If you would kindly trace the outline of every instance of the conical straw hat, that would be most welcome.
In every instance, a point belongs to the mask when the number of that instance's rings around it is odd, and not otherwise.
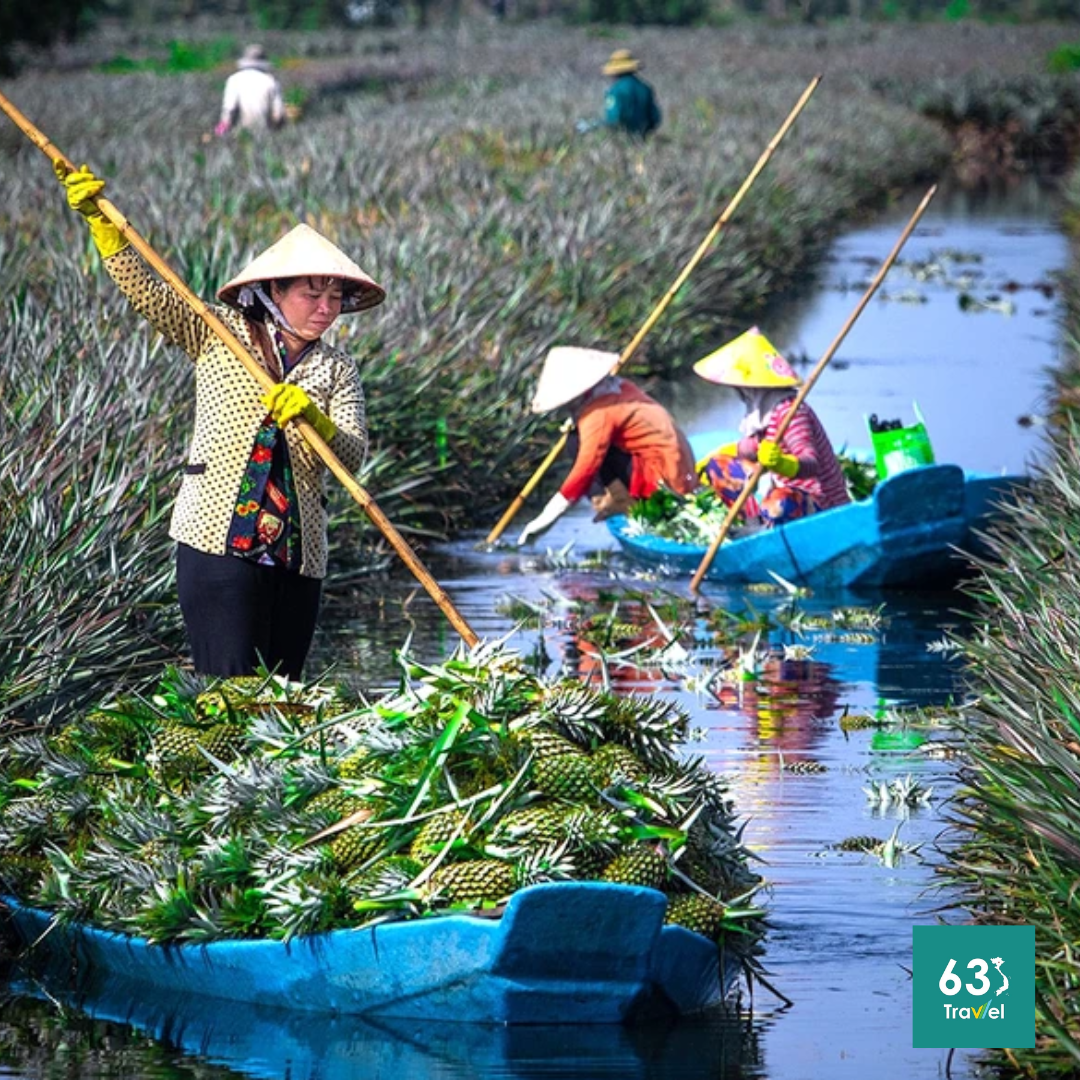
[[[259,44],[253,44],[246,45],[241,56],[237,62],[237,67],[242,70],[252,68],[265,71],[270,69],[271,65],[263,47]]]
[[[702,378],[715,383],[738,387],[775,388],[799,386],[801,381],[787,361],[760,331],[755,326],[694,364],[693,369]]]
[[[378,305],[385,299],[385,290],[334,244],[306,224],[299,224],[260,255],[217,292],[218,299],[240,310],[239,295],[242,287],[276,279],[302,277],[330,277],[342,279],[344,287],[342,314],[352,313]]]
[[[566,346],[559,346],[551,349],[546,356],[531,407],[532,413],[545,413],[569,402],[594,387],[613,370],[619,359],[619,354],[594,349]]]
[[[602,74],[609,76],[614,76],[636,72],[641,66],[640,62],[634,58],[629,50],[620,49],[614,51],[609,59],[602,68]]]

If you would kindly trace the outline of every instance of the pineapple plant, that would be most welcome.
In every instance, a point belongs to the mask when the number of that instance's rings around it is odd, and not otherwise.
[[[715,941],[723,929],[726,910],[723,904],[711,897],[696,893],[686,893],[670,897],[665,917],[665,923],[681,926]]]
[[[581,801],[590,801],[595,798],[597,788],[595,767],[590,757],[581,753],[567,753],[539,758],[533,762],[533,777],[537,790],[549,796],[574,802]]]
[[[568,828],[564,808],[545,803],[513,810],[501,817],[492,830],[492,838],[495,843],[510,846],[518,846],[532,850],[555,847],[563,843],[568,837]]]
[[[342,873],[355,869],[372,858],[384,848],[384,841],[379,830],[354,826],[334,836],[329,843],[330,856],[336,869]]]
[[[452,862],[437,869],[430,879],[431,894],[445,898],[451,904],[478,905],[503,902],[516,888],[516,878],[513,865],[506,861],[489,858]]]
[[[596,768],[597,783],[602,787],[641,784],[646,778],[648,771],[643,763],[628,747],[615,743],[606,743],[598,748],[593,755],[593,761]]]
[[[412,841],[409,850],[411,857],[425,860],[439,853],[454,836],[463,834],[461,827],[465,816],[463,811],[452,809],[437,814],[427,819],[420,827]]]
[[[662,890],[669,878],[670,872],[668,860],[654,848],[647,846],[637,846],[620,853],[605,866],[601,875],[601,880],[617,883],[647,887]]]

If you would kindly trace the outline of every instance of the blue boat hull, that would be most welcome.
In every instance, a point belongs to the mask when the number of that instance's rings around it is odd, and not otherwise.
[[[6,900],[17,931],[34,949],[75,962],[81,971],[125,979],[139,994],[159,990],[177,994],[241,1001],[263,1006],[342,1015],[505,1024],[629,1024],[663,1016],[691,1015],[721,1003],[734,985],[735,969],[722,967],[716,944],[680,927],[665,925],[666,896],[650,889],[600,883],[561,882],[532,886],[513,895],[500,919],[456,915],[297,938],[288,943],[268,940],[222,941],[201,945],[157,946],[139,938],[85,927],[51,926],[51,914]]]
[[[936,587],[953,583],[968,569],[964,553],[975,554],[981,549],[979,534],[992,521],[1000,502],[1014,497],[1030,481],[1022,476],[968,476],[956,465],[930,465],[909,470],[880,482],[870,498],[726,542],[715,554],[706,579],[736,584],[773,582],[771,571],[798,585],[820,590]],[[609,529],[628,556],[676,575],[692,574],[699,566],[707,548],[646,536],[628,534],[626,516],[617,516],[608,520]]]

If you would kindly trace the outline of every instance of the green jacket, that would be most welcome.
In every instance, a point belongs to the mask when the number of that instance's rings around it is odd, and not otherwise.
[[[605,106],[604,123],[611,127],[617,127],[639,136],[645,137],[660,125],[661,115],[652,88],[635,74],[629,73],[617,77],[612,82],[605,96]]]

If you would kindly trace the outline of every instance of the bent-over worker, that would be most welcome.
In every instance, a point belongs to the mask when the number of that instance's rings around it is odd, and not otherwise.
[[[575,347],[557,347],[548,352],[531,408],[534,413],[544,413],[566,406],[575,423],[578,435],[574,463],[567,478],[539,515],[526,525],[518,540],[519,546],[546,529],[582,496],[592,494],[598,520],[626,509],[631,500],[648,497],[662,484],[683,495],[699,487],[689,442],[665,408],[625,377],[610,374],[620,358],[615,353]]]

